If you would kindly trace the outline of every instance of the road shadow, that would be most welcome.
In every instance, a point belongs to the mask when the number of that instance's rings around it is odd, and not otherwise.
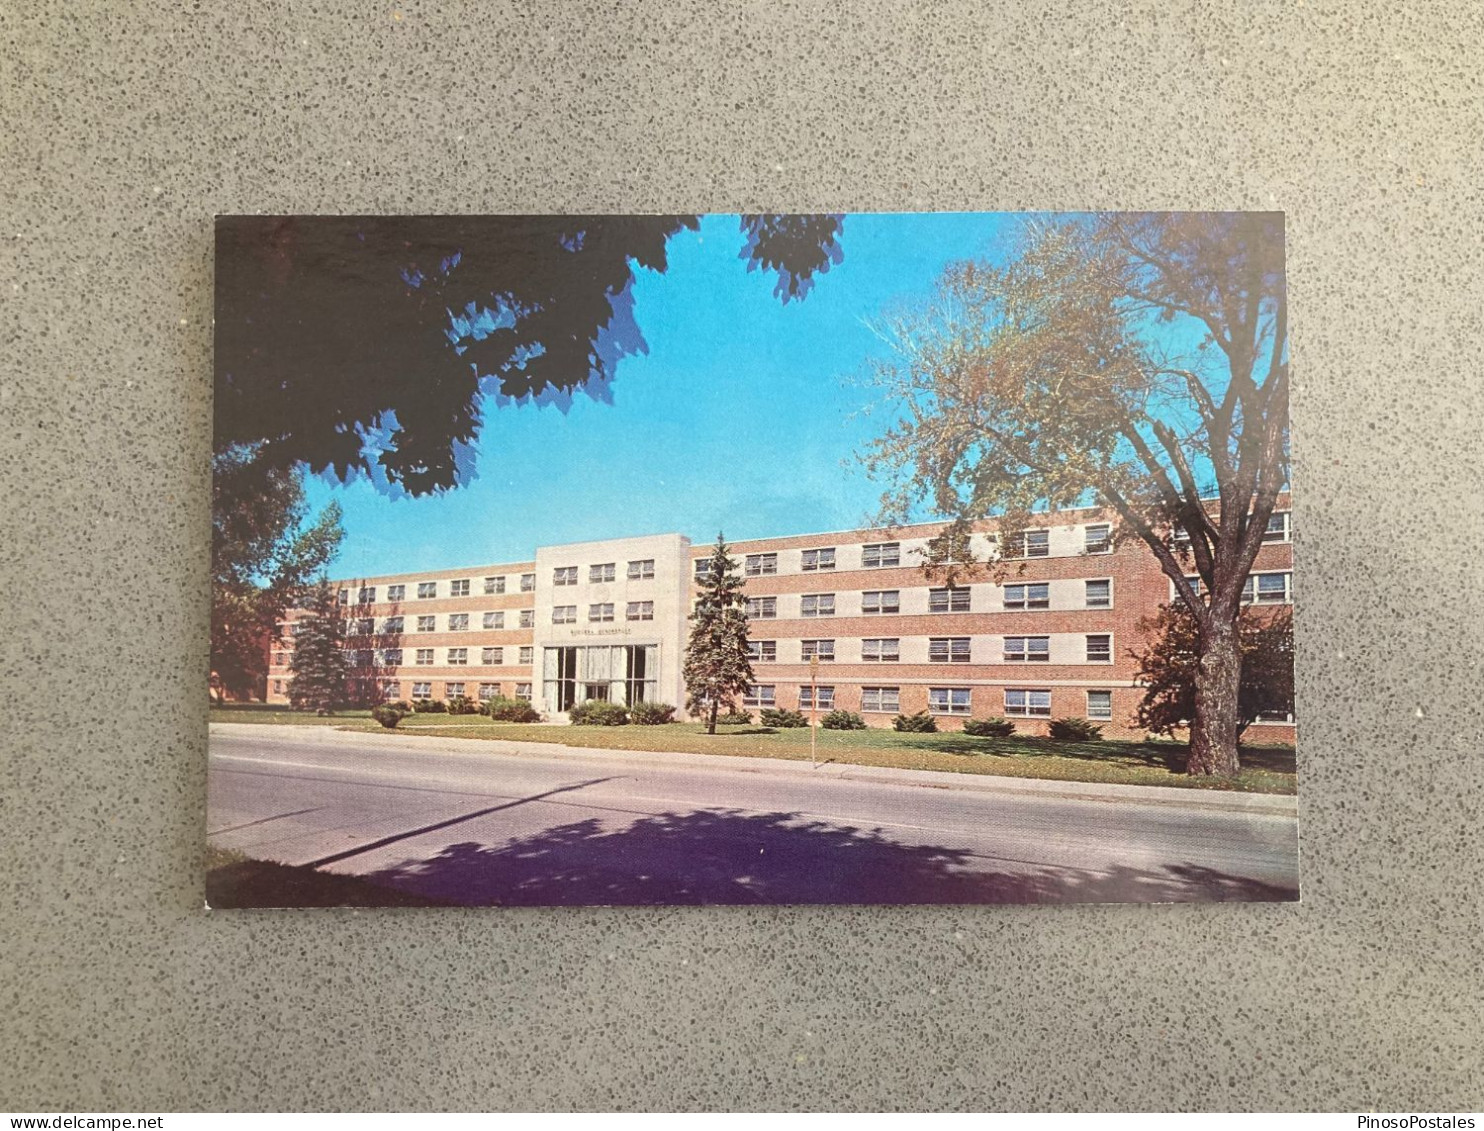
[[[470,906],[596,906],[854,904],[1003,904],[1297,900],[1297,890],[1186,863],[1151,869],[1120,867],[1108,870],[1055,867],[989,859],[959,848],[898,843],[879,830],[838,825],[783,812],[760,814],[726,809],[648,815],[619,830],[590,818],[496,845],[469,841],[451,845],[430,859],[406,861],[362,877],[372,884],[439,903]]]

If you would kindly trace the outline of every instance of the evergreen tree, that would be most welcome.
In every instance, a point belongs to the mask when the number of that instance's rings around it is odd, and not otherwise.
[[[344,626],[336,595],[327,578],[322,576],[310,599],[307,616],[301,619],[291,664],[292,677],[289,687],[290,701],[295,708],[312,710],[326,716],[343,703],[346,693],[347,665],[343,645]]]
[[[723,536],[719,534],[707,569],[698,582],[701,592],[691,619],[693,625],[687,646],[683,675],[689,690],[688,710],[693,714],[706,711],[708,734],[714,734],[719,710],[724,702],[730,710],[735,695],[751,686],[755,679],[748,657],[748,621],[745,604],[744,583],[738,571],[738,562],[730,557]]]

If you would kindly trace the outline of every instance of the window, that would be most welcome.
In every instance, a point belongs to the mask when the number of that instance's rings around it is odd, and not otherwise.
[[[355,627],[354,632],[358,635],[370,635],[374,633],[375,629],[375,623],[374,618],[358,618],[355,622]]]
[[[772,640],[764,641],[748,641],[748,660],[755,662],[774,662],[777,658],[777,642]]]
[[[437,597],[437,582],[429,582],[419,582],[417,588],[417,595],[418,599],[425,599]]]
[[[455,597],[467,597],[470,593],[470,582],[467,578],[466,579],[454,580],[450,582],[450,596]]]
[[[577,619],[577,606],[573,605],[553,606],[552,615],[552,624],[560,624],[575,623]]]
[[[536,584],[536,577],[535,573],[522,573],[520,580],[520,592],[530,592],[535,590]]]
[[[653,579],[655,575],[655,559],[629,560],[627,568],[627,577],[631,580]]]
[[[449,682],[445,684],[445,693],[448,698],[461,698],[465,696],[465,682]]]
[[[413,682],[411,697],[413,701],[427,700],[431,698],[431,682]]]
[[[899,692],[899,687],[862,687],[861,708],[863,712],[896,712],[900,711]]]
[[[487,630],[495,630],[504,628],[504,611],[488,611],[483,614],[482,619],[482,627]]]
[[[518,626],[524,629],[533,628],[535,623],[535,614],[534,609],[524,609],[519,612]]]
[[[777,561],[778,555],[774,553],[761,553],[746,555],[744,571],[747,576],[771,575],[777,573]]]
[[[384,701],[392,701],[397,700],[400,696],[400,684],[394,680],[384,681],[381,686],[381,699]]]
[[[929,709],[932,714],[968,715],[971,709],[971,690],[965,687],[929,688]]]
[[[1292,713],[1284,710],[1265,710],[1257,712],[1254,722],[1261,723],[1291,724],[1295,721]]]
[[[529,703],[532,699],[532,685],[529,683],[517,683],[515,686],[515,698]]]
[[[654,601],[643,601],[641,602],[628,602],[626,606],[626,621],[652,621],[654,617]]]
[[[436,630],[436,616],[432,615],[421,615],[417,617],[417,632],[431,632]]]
[[[492,595],[503,594],[505,591],[505,576],[488,576],[484,578],[483,591],[485,595]]]
[[[1003,601],[1005,609],[1049,609],[1049,583],[1029,583],[1023,584],[1004,585]]]
[[[384,634],[401,634],[404,630],[404,618],[400,616],[385,618],[382,629]]]
[[[831,639],[806,639],[801,641],[801,656],[805,663],[817,656],[821,662],[832,662],[835,658],[835,641]]]
[[[1107,634],[1086,635],[1086,661],[1090,663],[1110,663],[1112,659],[1111,652],[1111,636]]]
[[[1085,581],[1085,607],[1090,608],[1111,608],[1111,579],[1098,579]]]
[[[1005,716],[1033,717],[1038,716],[1050,717],[1051,709],[1051,697],[1049,689],[1030,690],[1018,689],[1006,689],[1004,693]]]
[[[449,648],[447,651],[447,663],[451,666],[463,666],[467,664],[468,660],[468,648]]]
[[[337,599],[337,603],[343,606],[349,604],[349,590],[343,588],[338,590]]]
[[[532,664],[533,660],[533,650],[532,646],[520,646],[518,654],[518,663],[523,666],[528,666]]]
[[[395,667],[400,666],[403,661],[403,650],[399,648],[387,649],[383,651],[383,663],[388,666]]]
[[[1255,575],[1256,583],[1256,603],[1287,603],[1291,601],[1291,573],[1263,573]],[[1251,600],[1251,586],[1253,578],[1248,578],[1248,589],[1244,595],[1247,599]]]
[[[434,650],[431,648],[420,648],[416,650],[416,664],[420,666],[431,666],[434,662]]]
[[[1029,530],[1005,537],[1005,557],[1010,558],[1032,558],[1049,556],[1049,530]]]
[[[956,637],[954,638],[929,638],[929,662],[934,663],[970,663],[971,640],[967,637]]]
[[[862,662],[900,662],[900,643],[899,638],[870,638],[862,640]]]
[[[757,707],[773,707],[776,703],[776,689],[774,685],[753,685],[744,692],[743,699],[743,705]]]
[[[1091,554],[1109,553],[1112,549],[1112,529],[1110,524],[1095,524],[1084,527],[1084,549],[1086,553]]]
[[[1004,661],[1009,662],[1049,662],[1049,637],[1043,636],[1032,637],[1008,636],[1004,638]]]
[[[836,564],[834,548],[806,550],[802,552],[802,571],[834,570]]]
[[[361,587],[358,592],[358,603],[375,603],[377,598],[377,588],[373,586],[371,587]]]
[[[469,615],[465,613],[463,614],[450,614],[448,618],[448,631],[452,632],[457,631],[467,631],[469,623]]]
[[[966,612],[970,610],[970,590],[966,587],[929,589],[929,611],[933,613]]]
[[[873,568],[895,566],[900,565],[900,542],[890,542],[889,543],[869,544],[864,545],[862,551],[862,565],[866,568]]]
[[[799,707],[803,710],[809,710],[815,708],[825,711],[833,710],[835,689],[833,686],[820,685],[816,688],[806,685],[799,689]],[[815,691],[817,691],[817,704],[816,700]]]
[[[356,650],[350,653],[351,665],[354,669],[361,670],[371,666],[373,659],[373,652],[370,650],[363,649],[361,650]]]
[[[553,572],[553,586],[573,586],[578,583],[577,566],[568,566],[566,567],[556,567]]]
[[[499,646],[481,648],[481,662],[485,665],[498,665],[503,664],[503,647]]]
[[[835,616],[835,594],[808,594],[801,597],[801,616],[806,617]]]
[[[501,687],[500,683],[480,682],[478,689],[478,697],[481,702],[486,702],[499,696],[501,692]]]
[[[283,680],[273,680],[273,690],[275,694],[283,694]]]
[[[615,604],[611,603],[599,603],[589,604],[588,619],[589,623],[605,623],[614,621]]]
[[[590,564],[589,571],[589,583],[597,583],[614,582],[616,575],[616,563]]]
[[[399,602],[405,599],[405,585],[401,584],[387,586],[387,598],[388,602]]]
[[[865,591],[862,595],[862,614],[894,614],[900,612],[900,590],[889,590],[887,591]]]
[[[712,570],[712,562],[710,558],[698,559],[694,562],[694,577],[698,580],[710,577]]]
[[[1112,692],[1107,690],[1091,690],[1087,693],[1087,702],[1086,715],[1089,720],[1100,720],[1107,721],[1112,719]]]
[[[751,619],[768,619],[777,617],[777,597],[747,598],[746,609],[747,616]]]
[[[1291,538],[1291,517],[1290,512],[1273,512],[1270,516],[1262,539],[1263,543],[1272,543],[1289,542]]]

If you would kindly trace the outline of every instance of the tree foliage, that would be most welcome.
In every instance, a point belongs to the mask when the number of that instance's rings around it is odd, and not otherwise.
[[[1112,214],[1030,225],[1004,260],[962,262],[947,269],[929,300],[886,318],[878,329],[892,350],[871,372],[902,417],[866,452],[868,470],[890,481],[883,504],[887,520],[906,520],[924,506],[953,520],[929,549],[928,568],[964,573],[976,564],[964,561],[972,525],[991,514],[1000,518],[999,577],[1009,550],[1038,510],[1097,502],[1117,514],[1115,541],[1138,540],[1155,556],[1195,624],[1198,656],[1190,772],[1228,774],[1237,771],[1236,700],[1240,662],[1234,636],[1242,591],[1278,495],[1288,481],[1287,305],[1281,214]],[[1188,544],[1172,540],[1176,526],[1190,533]],[[1192,572],[1201,578],[1200,592],[1185,579]]]
[[[669,238],[700,223],[698,216],[230,217],[218,221],[215,433],[217,449],[252,444],[269,467],[329,472],[342,479],[363,471],[387,489],[418,495],[453,487],[472,471],[472,447],[483,429],[486,397],[563,402],[583,385],[600,397],[620,358],[647,349],[632,316],[631,285],[638,269],[665,272]],[[805,296],[815,276],[840,260],[838,216],[751,215],[739,218],[747,267],[777,273],[776,294],[784,301]]]
[[[724,705],[730,712],[735,697],[756,681],[748,657],[748,622],[743,580],[724,540],[719,534],[706,571],[697,582],[700,593],[690,619],[692,623],[683,666],[683,676],[689,691],[688,709],[693,714],[706,713],[709,734],[714,734],[719,711]]]
[[[1195,688],[1199,642],[1195,620],[1184,606],[1163,605],[1155,617],[1140,620],[1138,627],[1149,643],[1143,650],[1132,653],[1139,666],[1137,679],[1144,687],[1144,696],[1135,713],[1138,725],[1154,733],[1170,734],[1189,725],[1195,714]],[[1294,705],[1294,654],[1291,612],[1284,610],[1245,611],[1238,620],[1238,642],[1242,659],[1237,713],[1239,734],[1264,712],[1292,713]]]
[[[266,466],[249,447],[238,445],[217,453],[213,460],[213,500],[211,666],[216,684],[239,696],[260,692],[266,673],[267,649],[276,634],[276,625],[317,572],[324,570],[343,537],[339,504],[331,504],[309,525],[300,472]]]
[[[326,578],[322,577],[310,596],[305,615],[297,623],[298,630],[291,665],[292,677],[289,686],[290,701],[295,708],[313,710],[318,714],[329,714],[344,703],[346,692],[347,666],[343,643],[344,624],[336,593]]]

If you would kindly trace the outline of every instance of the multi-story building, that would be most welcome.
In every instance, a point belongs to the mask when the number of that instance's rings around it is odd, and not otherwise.
[[[732,545],[746,583],[755,684],[744,698],[744,706],[854,710],[872,725],[889,725],[896,714],[929,711],[948,730],[970,717],[1006,716],[1024,733],[1043,733],[1050,719],[1073,715],[1101,722],[1109,735],[1137,734],[1132,715],[1141,696],[1133,654],[1146,644],[1138,624],[1172,599],[1172,585],[1142,543],[1113,544],[1108,516],[1091,509],[1048,513],[1043,528],[1028,530],[998,578],[985,571],[950,585],[928,579],[921,566],[924,549],[941,524],[751,540]],[[708,566],[712,547],[670,534],[538,548],[533,562],[339,582],[353,671],[387,699],[511,696],[526,699],[555,720],[584,699],[685,703],[681,667],[697,579]],[[1270,524],[1249,581],[1248,600],[1256,606],[1292,602],[1291,522],[1285,498]],[[293,630],[291,617],[271,654],[269,701],[286,701]],[[1260,719],[1248,736],[1254,740],[1292,741],[1293,719]],[[988,523],[974,537],[976,558],[991,557],[995,538]]]

